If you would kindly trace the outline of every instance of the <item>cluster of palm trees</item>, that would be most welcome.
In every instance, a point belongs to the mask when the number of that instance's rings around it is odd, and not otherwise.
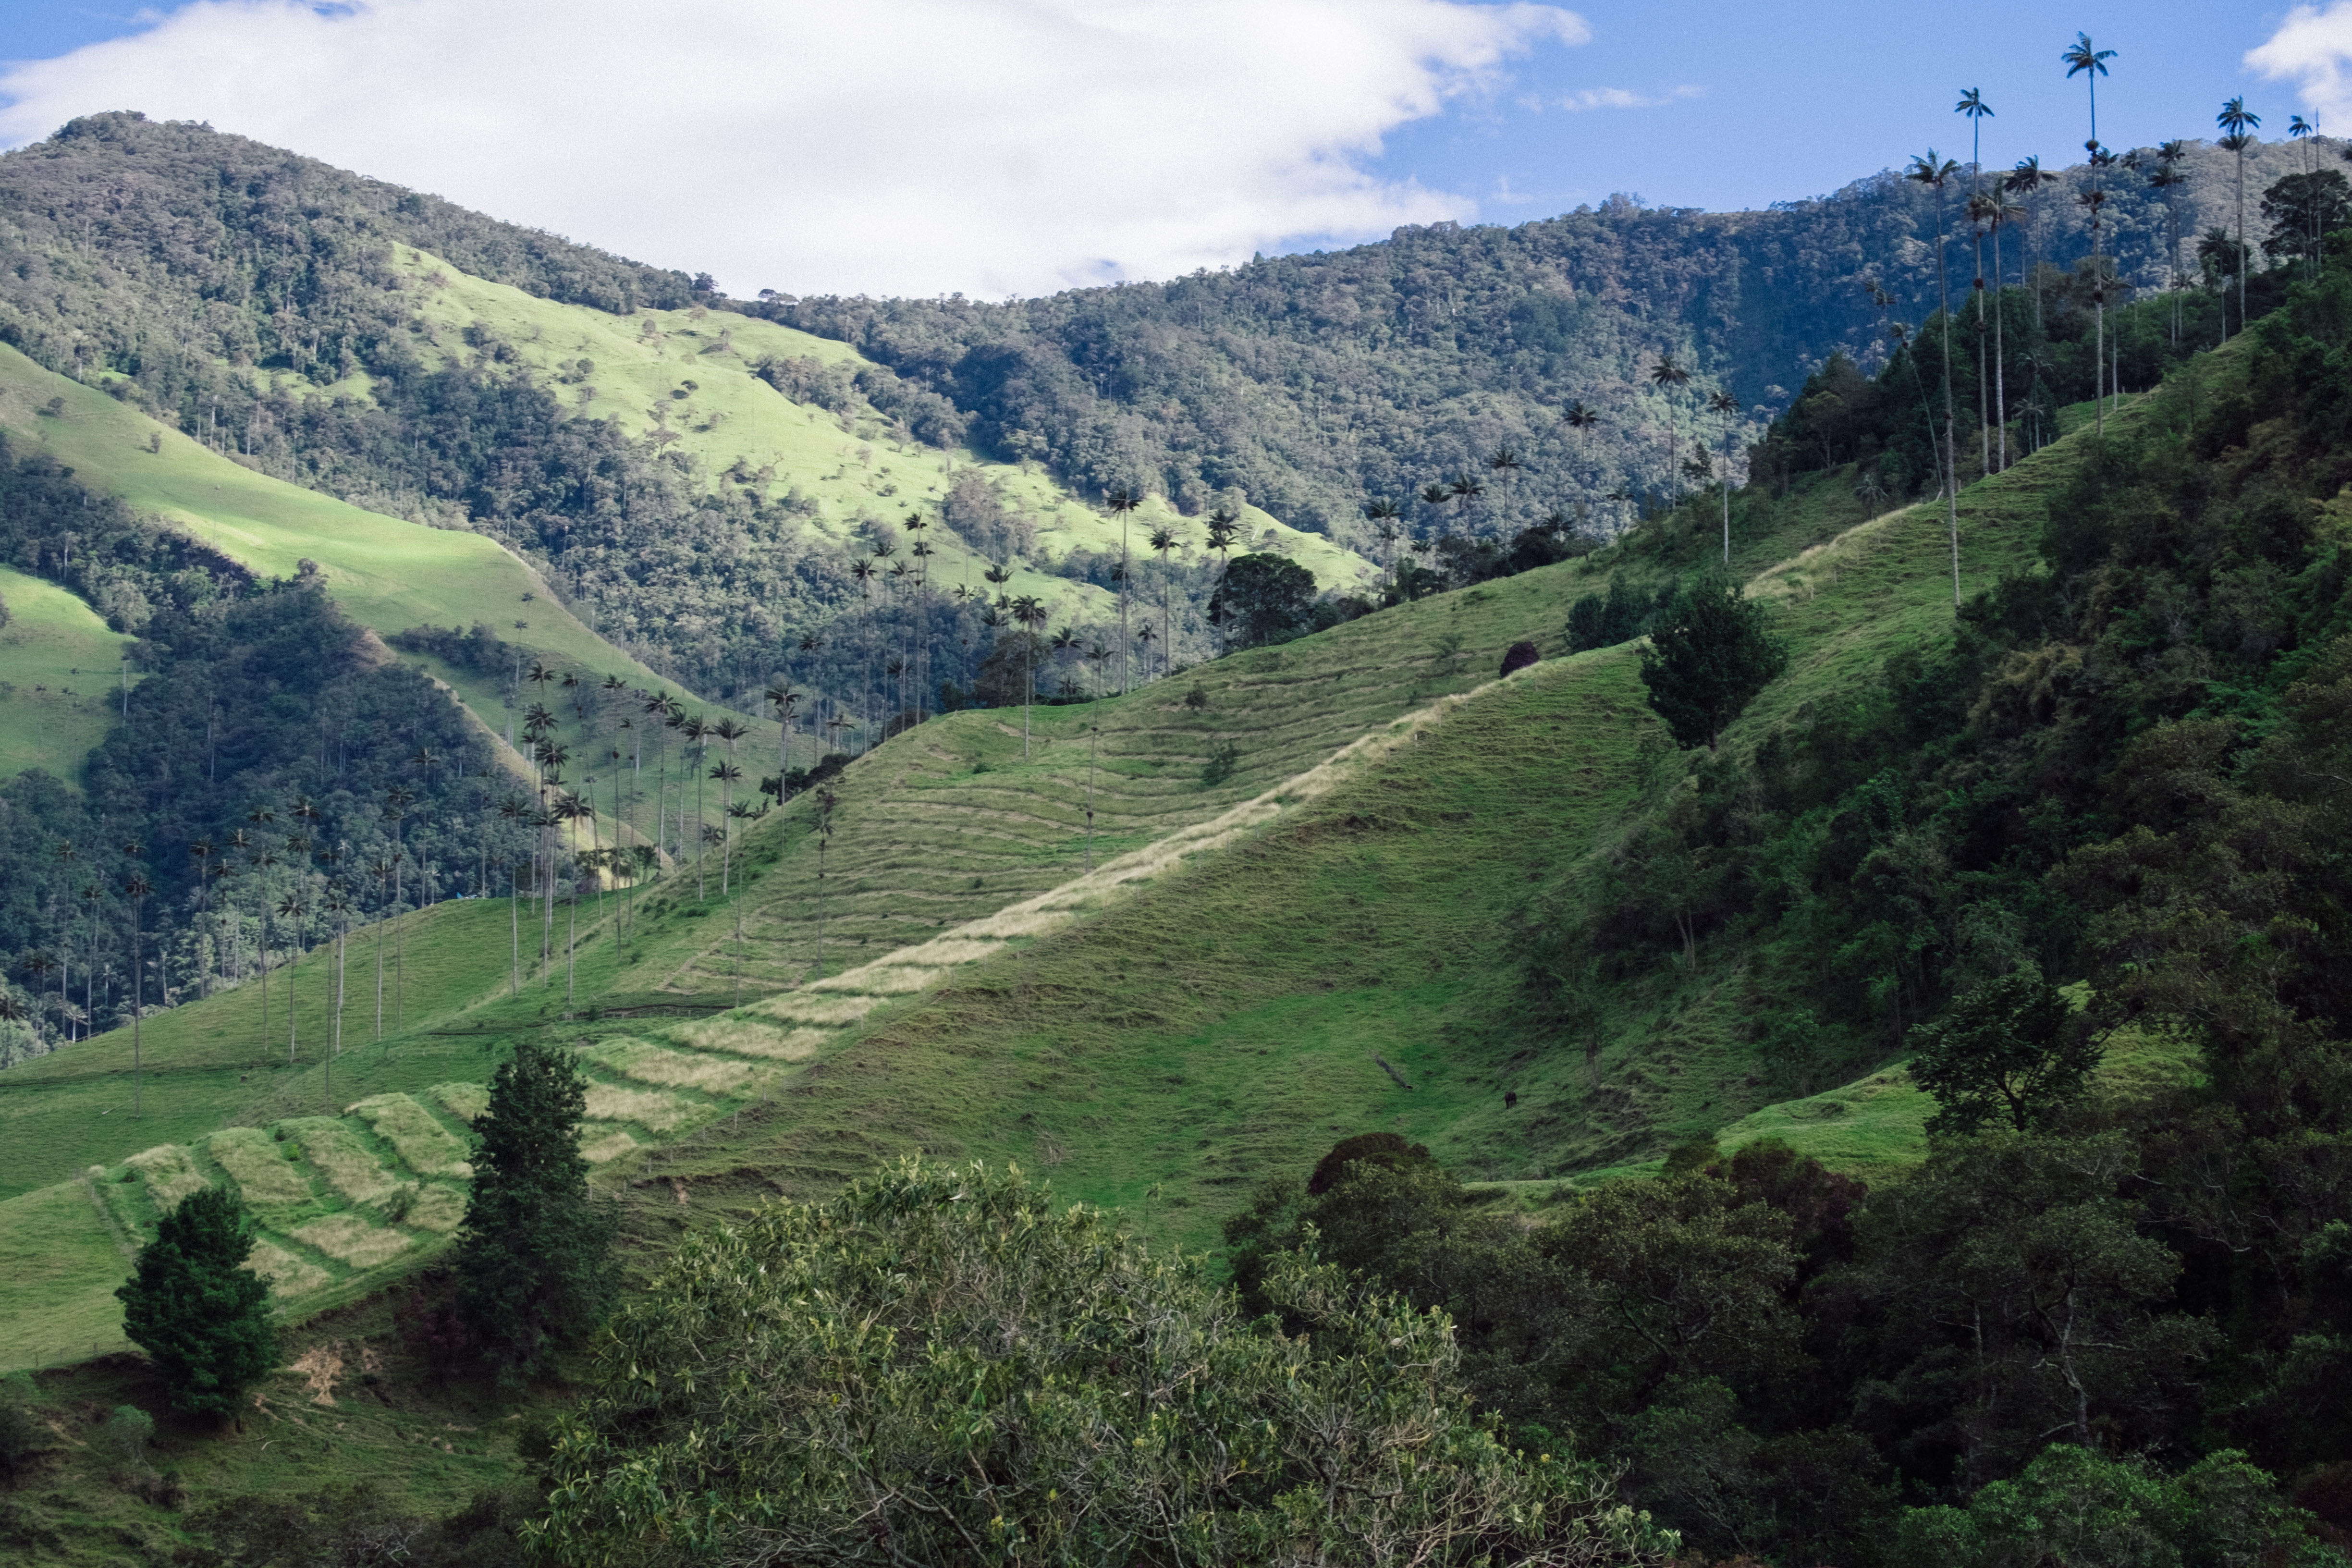
[[[1979,469],[1993,474],[2010,466],[2001,246],[2004,231],[2036,219],[2040,191],[2057,180],[2034,155],[2021,159],[2011,170],[1988,177],[1981,158],[1982,122],[1995,115],[1978,89],[1963,89],[1954,110],[1968,121],[1972,142],[1964,212],[1976,248],[1970,321],[1978,356]],[[2185,142],[2166,142],[2146,165],[2137,153],[2118,154],[2100,142],[2096,127],[2096,86],[2118,51],[2099,48],[2085,32],[2059,56],[2068,81],[2079,76],[2085,80],[2090,135],[2084,144],[2094,180],[2074,198],[2085,214],[2091,244],[2095,422],[2101,434],[2110,408],[2120,399],[2120,341],[2110,345],[2105,310],[2111,282],[2104,247],[2110,180],[2118,172],[2147,170],[2148,185],[2165,193],[2175,285],[2182,281],[2179,268],[2179,232],[2171,192],[2184,181]],[[1937,451],[1939,486],[1947,505],[1955,605],[1960,594],[1957,420],[1953,393],[1947,195],[1961,174],[1960,165],[1932,148],[1910,160],[1906,177],[1935,193],[1943,413]],[[2246,266],[2243,155],[2261,120],[2246,110],[2242,98],[2231,98],[2217,117],[2221,147],[2237,158],[2237,241],[2217,232],[2208,237],[2209,254],[2218,245],[2231,252],[2243,322]],[[2030,267],[2038,326],[2041,304],[2038,273]],[[2310,135],[2317,127],[2297,117],[2294,134]],[[1985,253],[1989,242],[1992,252],[1991,288],[1987,287]],[[1899,345],[1906,329],[1892,328]]]

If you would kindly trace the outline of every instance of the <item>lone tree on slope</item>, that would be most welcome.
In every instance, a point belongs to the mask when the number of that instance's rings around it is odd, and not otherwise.
[[[1310,570],[1280,555],[1253,552],[1232,562],[1223,575],[1213,607],[1238,634],[1236,640],[1242,647],[1285,641],[1307,629],[1317,583]]]
[[[458,1309],[470,1338],[506,1377],[523,1377],[543,1370],[557,1352],[583,1337],[610,1309],[614,1293],[609,1261],[614,1225],[587,1192],[587,1163],[578,1151],[578,1126],[584,1114],[585,1079],[566,1052],[527,1038],[494,1077],[488,1107],[477,1128],[474,1185],[457,1249]]]
[[[1716,747],[1720,732],[1787,667],[1787,649],[1769,628],[1765,605],[1745,598],[1738,584],[1718,577],[1707,579],[1678,593],[1660,618],[1641,655],[1641,675],[1650,703],[1682,747]]]
[[[239,1197],[226,1188],[208,1187],[191,1194],[162,1218],[155,1239],[140,1253],[132,1278],[115,1293],[124,1305],[124,1332],[148,1352],[166,1384],[174,1409],[224,1419],[235,1412],[245,1391],[273,1371],[278,1350],[268,1312],[268,1282],[242,1266],[254,1247]]]
[[[1930,1132],[1968,1134],[1990,1122],[2024,1131],[2082,1094],[2104,1051],[2092,1033],[2076,1026],[2067,1000],[2037,972],[2030,967],[1979,984],[1957,999],[1941,1016],[1909,1031],[1911,1078],[1935,1099],[1939,1109],[1927,1125]]]

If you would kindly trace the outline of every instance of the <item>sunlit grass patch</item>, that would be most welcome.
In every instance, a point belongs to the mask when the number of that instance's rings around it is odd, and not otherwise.
[[[310,1184],[289,1157],[299,1152],[294,1145],[276,1140],[260,1128],[229,1128],[205,1140],[205,1152],[233,1178],[246,1204],[258,1211],[306,1205],[316,1200]]]
[[[142,1177],[157,1215],[168,1213],[184,1197],[210,1184],[186,1147],[165,1143],[132,1155],[125,1163]]]
[[[290,1120],[281,1125],[299,1143],[306,1158],[343,1197],[355,1204],[377,1203],[397,1184],[398,1178],[389,1171],[352,1128],[339,1121],[318,1116]]]
[[[588,1119],[602,1122],[633,1122],[657,1133],[674,1131],[701,1118],[702,1108],[677,1096],[656,1091],[592,1082],[587,1089],[585,1106]]]
[[[352,1112],[368,1122],[378,1135],[392,1143],[410,1168],[425,1174],[471,1174],[465,1163],[470,1151],[407,1094],[388,1094],[360,1101],[351,1108]]]
[[[876,999],[861,997],[821,997],[801,993],[786,993],[751,1005],[748,1010],[795,1022],[820,1025],[846,1025],[861,1019],[880,1003]]]
[[[282,1300],[298,1297],[325,1286],[331,1278],[323,1268],[294,1253],[266,1239],[257,1238],[245,1267],[269,1281],[274,1295]]]
[[[583,1054],[625,1076],[668,1088],[690,1089],[715,1095],[741,1094],[774,1080],[773,1069],[715,1056],[667,1049],[646,1041],[631,1039],[607,1043]]]
[[[467,1197],[462,1192],[444,1183],[425,1183],[409,1206],[402,1224],[443,1234],[454,1232],[463,1222],[467,1206]]]
[[[414,1245],[412,1238],[399,1232],[371,1223],[356,1214],[346,1213],[323,1216],[292,1228],[287,1234],[355,1268],[369,1268],[391,1260]]]
[[[434,1085],[427,1091],[459,1119],[468,1121],[474,1121],[488,1110],[490,1091],[486,1084],[472,1082],[446,1082]]]
[[[583,1158],[592,1164],[603,1164],[621,1157],[641,1146],[625,1129],[600,1126],[592,1123],[582,1126],[580,1136],[580,1148]]]

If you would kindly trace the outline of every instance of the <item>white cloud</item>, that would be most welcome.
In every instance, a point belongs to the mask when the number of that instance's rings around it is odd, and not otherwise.
[[[1556,101],[1553,106],[1570,112],[1581,112],[1593,110],[1658,108],[1701,96],[1703,89],[1685,84],[1663,93],[1644,93],[1620,88],[1597,88],[1580,90]]]
[[[2334,0],[2324,9],[2309,5],[2296,6],[2269,40],[2246,54],[2243,64],[2269,79],[2294,79],[2305,106],[2317,113],[2323,124],[2339,135],[2352,130],[2352,0]]]
[[[288,0],[199,0],[135,34],[0,74],[0,144],[23,144],[80,113],[118,108],[199,121],[646,259],[714,273],[730,291],[1006,294],[1231,263],[1294,236],[1360,236],[1475,210],[1467,198],[1375,179],[1365,168],[1387,132],[1496,80],[1514,55],[1590,37],[1580,16],[1549,5],[1409,0],[708,0],[688,10],[621,0],[363,0],[328,7]]]

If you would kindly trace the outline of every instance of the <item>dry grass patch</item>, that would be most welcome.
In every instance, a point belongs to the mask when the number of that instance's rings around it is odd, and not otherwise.
[[[586,1092],[585,1107],[587,1118],[598,1122],[633,1122],[656,1132],[675,1131],[697,1118],[700,1107],[679,1097],[661,1092],[592,1082]]]
[[[469,1150],[407,1094],[386,1094],[361,1101],[352,1108],[352,1112],[369,1122],[377,1134],[392,1143],[410,1168],[423,1174],[471,1174],[465,1164]]]
[[[316,1197],[309,1183],[288,1157],[289,1148],[257,1128],[232,1128],[214,1134],[205,1142],[206,1152],[234,1179],[246,1203],[257,1209],[280,1209],[308,1205]]]
[[[428,1091],[456,1116],[469,1122],[477,1119],[488,1110],[490,1091],[486,1084],[469,1082],[435,1084]]]
[[[293,1228],[287,1234],[355,1268],[369,1268],[388,1261],[414,1245],[411,1237],[372,1223],[354,1214],[327,1215]]]
[[[317,1117],[295,1120],[284,1124],[309,1161],[343,1197],[355,1204],[370,1204],[379,1201],[399,1184],[396,1177],[381,1163],[354,1130],[339,1121]]]
[[[244,1266],[270,1283],[273,1293],[282,1300],[307,1293],[330,1283],[330,1275],[317,1265],[269,1241],[257,1238],[251,1253]]]
[[[626,1130],[583,1124],[580,1135],[580,1148],[583,1158],[592,1164],[604,1164],[625,1155],[641,1146]]]
[[[894,963],[876,966],[856,972],[860,984],[869,993],[883,995],[908,994],[927,988],[949,973],[947,968],[923,968]]]
[[[454,1232],[463,1222],[467,1206],[467,1196],[457,1189],[440,1183],[425,1183],[402,1222],[408,1226],[446,1235]]]
[[[746,1008],[747,1013],[767,1013],[770,1018],[782,1018],[790,1023],[853,1023],[883,1005],[869,996],[810,996],[803,992],[787,992],[782,996],[769,996],[766,1002],[756,1002]]]
[[[1002,942],[951,934],[932,941],[897,955],[901,963],[921,965],[958,965],[976,962],[992,956],[1002,950]]]
[[[158,1215],[171,1211],[183,1199],[210,1184],[196,1164],[189,1149],[169,1144],[157,1146],[131,1156],[126,1163],[142,1176]]]
[[[714,1021],[691,1026],[691,1033],[682,1030],[675,1037],[697,1047],[782,1062],[795,1062],[806,1059],[835,1037],[834,1032],[812,1027],[784,1031],[751,1020],[736,1018]]]
[[[603,1046],[583,1054],[624,1076],[669,1088],[689,1089],[714,1095],[748,1094],[772,1082],[776,1075],[772,1069],[711,1055],[667,1049],[643,1040],[625,1040]]]

